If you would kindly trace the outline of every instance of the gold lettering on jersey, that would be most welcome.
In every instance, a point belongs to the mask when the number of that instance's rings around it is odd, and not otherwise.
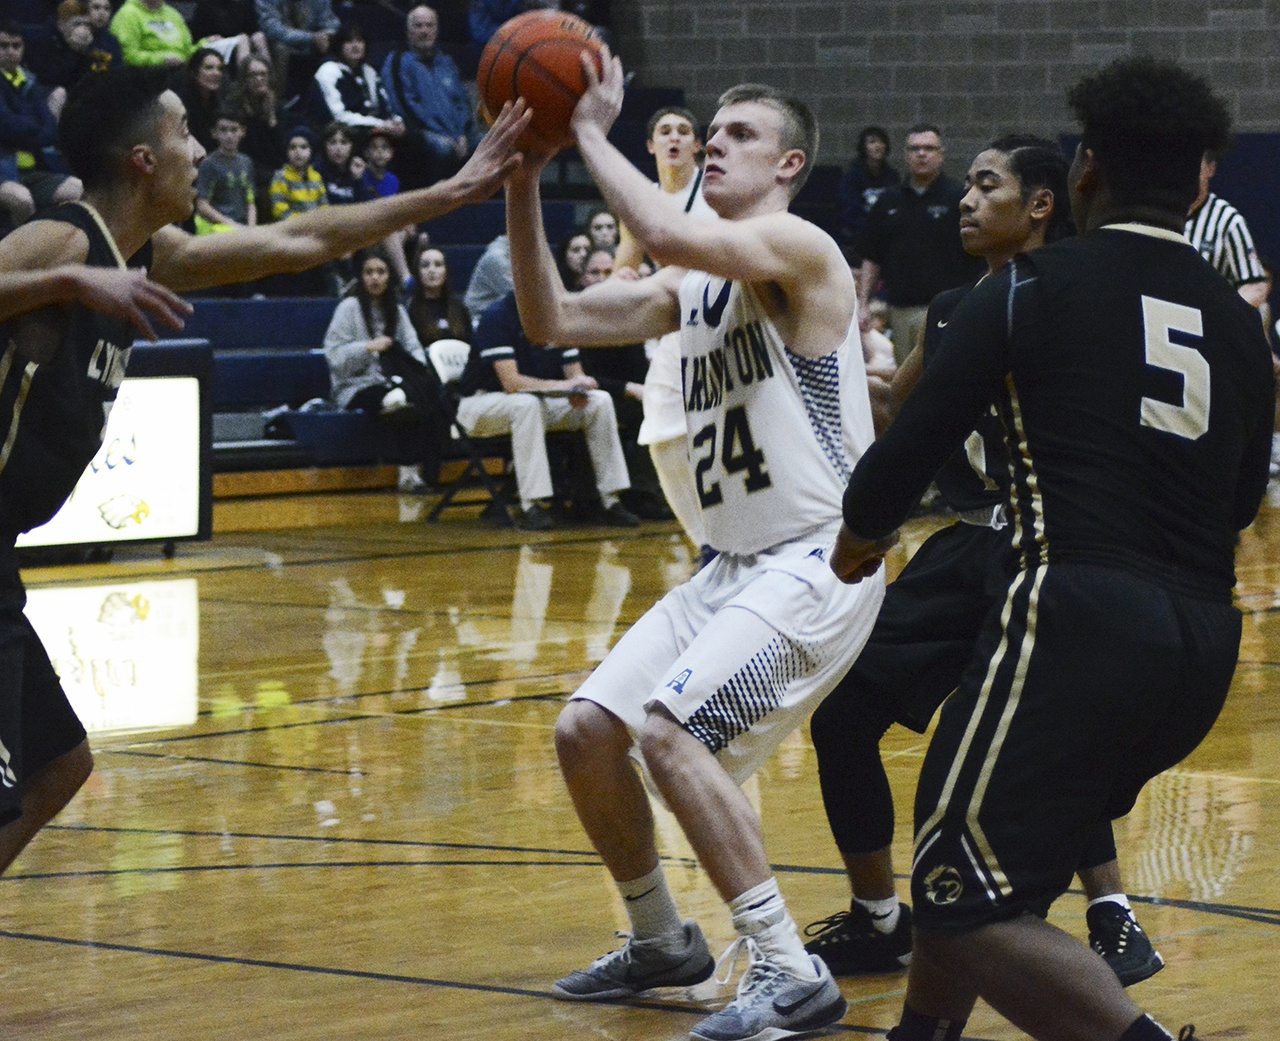
[[[709,411],[722,405],[726,394],[732,392],[736,385],[747,386],[773,376],[774,372],[760,321],[754,321],[734,328],[725,333],[722,347],[715,348],[707,354],[681,360],[686,412]]]
[[[90,358],[87,371],[87,376],[109,388],[117,389],[123,381],[130,352],[130,347],[119,347],[104,339],[98,339]]]

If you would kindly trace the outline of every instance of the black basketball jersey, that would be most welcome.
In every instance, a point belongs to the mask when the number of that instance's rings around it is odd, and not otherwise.
[[[998,406],[1012,460],[1011,505],[1015,544],[1026,566],[1074,560],[1122,568],[1197,593],[1226,597],[1234,584],[1234,536],[1254,518],[1268,480],[1274,385],[1270,354],[1258,316],[1178,234],[1137,224],[1112,226],[1023,256],[973,290],[952,314],[935,358],[885,437],[863,458],[850,483],[844,513],[851,530],[867,538],[895,529],[940,463],[993,401]]]
[[[976,428],[966,439],[964,445],[954,451],[935,476],[935,484],[944,503],[958,514],[991,513],[1006,502],[1009,482],[1008,458],[999,421],[993,409],[989,409],[981,417]],[[935,354],[952,313],[973,287],[966,286],[945,291],[934,298],[929,307],[921,345],[923,364],[927,367]]]
[[[64,503],[101,446],[107,419],[123,378],[134,334],[129,323],[75,305],[50,307],[0,325],[0,501],[0,531],[9,537],[48,521]],[[89,236],[88,265],[106,267],[127,266],[97,213],[81,202],[59,206],[43,219],[72,223]],[[52,357],[40,364],[23,358],[18,344],[30,341],[56,343]],[[150,264],[150,243],[133,259]]]

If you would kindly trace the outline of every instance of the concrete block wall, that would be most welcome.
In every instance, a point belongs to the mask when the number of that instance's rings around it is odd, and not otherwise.
[[[683,85],[695,112],[708,119],[720,91],[740,81],[763,81],[795,92],[813,105],[823,131],[819,162],[845,164],[852,157],[859,129],[873,122],[891,131],[893,164],[902,170],[901,144],[906,129],[915,122],[930,121],[942,126],[948,150],[947,172],[962,176],[970,158],[994,135],[1015,131],[1055,136],[1076,131],[1064,100],[1065,90],[1081,76],[1125,54],[1140,53],[1177,60],[1208,78],[1227,100],[1238,132],[1280,132],[1280,2],[1274,0],[798,0],[612,0],[613,15],[622,59],[644,85]]]

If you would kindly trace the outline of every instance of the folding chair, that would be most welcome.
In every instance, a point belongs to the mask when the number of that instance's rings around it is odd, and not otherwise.
[[[441,406],[449,422],[451,444],[445,448],[444,457],[466,462],[465,470],[454,482],[445,487],[441,498],[428,513],[428,521],[436,521],[443,510],[452,505],[472,505],[472,502],[455,502],[456,497],[463,489],[484,488],[492,506],[508,525],[514,524],[510,498],[507,492],[508,481],[505,473],[512,460],[510,436],[472,438],[458,421],[457,408],[460,397],[458,383],[466,367],[471,348],[466,342],[455,339],[441,339],[430,344],[426,350],[441,383]],[[487,471],[484,465],[485,458],[500,458],[504,464],[504,476],[496,478]]]

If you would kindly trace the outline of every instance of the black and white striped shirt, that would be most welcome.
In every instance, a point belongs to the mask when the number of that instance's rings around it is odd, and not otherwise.
[[[1235,287],[1265,280],[1265,275],[1260,264],[1253,241],[1244,218],[1234,206],[1214,194],[1210,193],[1201,207],[1187,219],[1185,235],[1206,261]]]

